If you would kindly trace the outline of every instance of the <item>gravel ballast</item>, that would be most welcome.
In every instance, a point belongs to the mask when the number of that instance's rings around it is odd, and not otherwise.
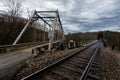
[[[102,74],[102,80],[120,80],[120,52],[118,51],[113,51],[109,48],[105,48],[101,49],[101,57],[102,57],[101,62],[102,66],[101,64]]]
[[[41,54],[36,58],[31,58],[26,61],[26,65],[17,73],[13,80],[19,80],[24,77],[36,71],[41,69],[46,66],[48,66],[48,65],[53,63],[58,60],[61,59],[66,56],[69,55],[74,52],[83,48],[77,48],[75,49],[60,51],[46,52]],[[120,78],[120,52],[118,51],[113,51],[109,48],[102,48],[100,52],[100,56],[99,54],[100,60],[100,66],[101,72],[100,70],[101,77],[102,79],[100,80],[119,80]]]
[[[64,57],[71,54],[72,53],[76,51],[82,49],[80,48],[77,48],[73,49],[61,51],[57,51],[49,52],[42,53],[38,56],[35,58],[32,57],[27,60],[26,59],[26,64],[16,75],[13,80],[19,80],[24,77],[34,72],[43,68],[44,67],[49,65],[50,64],[51,64],[56,61],[63,58]]]

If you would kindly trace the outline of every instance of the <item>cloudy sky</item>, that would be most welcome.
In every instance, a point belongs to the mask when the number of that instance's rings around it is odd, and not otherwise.
[[[106,30],[119,31],[120,33],[120,0],[18,0],[22,2],[22,6],[25,12],[27,8],[28,9],[31,10],[31,11],[35,9],[38,10],[56,10],[58,9],[59,11],[63,26],[65,33],[80,32],[85,32],[90,31],[88,32],[96,31],[101,30],[99,31]],[[2,10],[4,9],[3,4],[4,4],[6,0],[0,0],[0,10]]]

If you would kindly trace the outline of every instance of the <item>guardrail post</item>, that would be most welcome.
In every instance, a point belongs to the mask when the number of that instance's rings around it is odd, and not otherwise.
[[[51,51],[52,45],[52,41],[50,39],[49,43],[48,50]]]
[[[74,40],[74,47],[76,47],[76,42]]]
[[[37,57],[37,51],[35,47],[33,50],[32,48],[32,54],[34,58]]]
[[[71,48],[70,43],[69,41],[68,44],[68,48]]]

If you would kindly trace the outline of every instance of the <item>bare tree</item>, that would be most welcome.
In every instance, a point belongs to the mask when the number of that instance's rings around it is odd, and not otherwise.
[[[10,41],[10,43],[8,43],[8,40],[12,37],[10,36],[14,37],[16,35],[12,35],[15,31],[17,26],[16,26],[18,21],[20,18],[22,11],[22,5],[19,1],[18,3],[18,0],[6,0],[6,3],[4,4],[6,8],[5,13],[6,16],[3,18],[7,19],[7,20],[9,24],[9,26],[5,27],[9,30],[6,32],[5,38],[4,36],[3,42],[0,43],[5,44],[9,44],[13,41]],[[17,29],[19,29],[18,27]]]
[[[22,4],[21,3],[15,0],[7,0],[5,6],[7,9],[7,11],[6,11],[8,15],[12,16],[13,17],[17,16],[15,17],[17,17],[21,15],[22,9],[21,10]]]

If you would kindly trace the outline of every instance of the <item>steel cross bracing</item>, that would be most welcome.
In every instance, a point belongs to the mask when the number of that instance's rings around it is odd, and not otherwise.
[[[36,22],[34,21],[41,20],[44,24],[43,28],[44,27],[46,27],[47,26],[49,30],[49,33],[48,31],[50,45],[51,45],[53,40],[62,40],[63,42],[64,38],[64,33],[62,25],[59,14],[58,10],[54,11],[34,11],[33,14],[28,21],[21,32],[20,33],[16,39],[13,43],[14,46],[17,42],[18,42],[25,31],[30,24],[31,23]],[[49,46],[49,51],[51,48],[51,46]]]

